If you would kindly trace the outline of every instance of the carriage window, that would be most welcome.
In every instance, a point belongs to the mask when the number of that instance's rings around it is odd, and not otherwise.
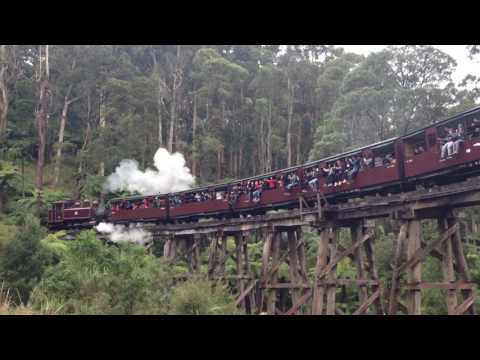
[[[408,157],[412,157],[424,153],[426,150],[425,132],[420,132],[422,133],[417,134],[405,139],[404,143],[405,145],[405,156]]]
[[[466,121],[467,126],[466,127],[466,134],[471,138],[475,138],[480,137],[480,115],[477,115]]]
[[[473,121],[467,121],[463,118],[464,119],[458,119],[450,121],[443,125],[437,127],[437,132],[440,138],[445,138],[450,132],[456,133],[460,133],[463,137],[467,132],[467,134],[476,127],[480,126],[480,120],[477,120],[477,126]]]
[[[395,164],[396,161],[395,158],[394,143],[390,143],[385,145],[384,145],[377,148],[373,148],[372,150],[373,160],[373,166],[376,167],[389,166]]]

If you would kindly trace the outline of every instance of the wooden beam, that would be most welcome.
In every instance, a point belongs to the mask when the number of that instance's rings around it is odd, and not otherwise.
[[[218,238],[219,236],[215,234],[215,235],[211,236],[209,251],[208,264],[208,278],[211,279],[215,276],[215,270],[217,259],[217,250]]]
[[[353,249],[352,253],[357,272],[357,278],[362,279],[366,278],[366,272],[363,258],[364,258],[363,250],[361,246],[361,240],[364,233],[363,220],[359,221],[356,221],[354,225],[350,228],[351,238],[353,246],[358,245]],[[364,286],[360,286],[358,292],[360,303],[364,303],[368,297],[368,289]],[[364,240],[367,241],[368,237]]]
[[[414,266],[425,259],[428,254],[435,248],[441,244],[451,236],[455,232],[458,224],[450,228],[438,239],[434,241],[428,243],[427,247],[423,249],[417,248],[416,252],[411,256],[408,261],[403,264],[397,269],[398,274],[406,269],[406,268]],[[417,221],[419,220],[414,220]]]
[[[325,267],[327,266],[328,244],[329,240],[329,228],[323,228],[320,233],[320,238],[317,253],[315,284],[316,284],[316,281],[320,279],[320,275]],[[320,285],[321,286],[315,285],[313,292],[312,311],[312,315],[321,315],[323,311],[323,304],[325,291],[325,287]]]
[[[279,266],[279,259],[281,238],[282,232],[275,232],[272,238],[272,266]],[[277,295],[276,289],[268,289],[267,306],[267,314],[275,314],[276,299]],[[278,276],[276,272],[269,272],[267,276],[267,281],[272,284],[276,284]]]
[[[323,214],[321,202],[320,194],[318,191],[316,195],[317,201],[317,207],[318,221],[319,221],[323,219]]]
[[[237,307],[252,290],[258,281],[258,279],[255,279],[240,295],[240,296],[236,299],[235,304]]]
[[[365,242],[365,251],[367,260],[369,267],[370,277],[374,280],[378,281],[379,277],[377,271],[373,244],[374,236],[373,229],[372,232],[372,236],[369,240]],[[379,316],[385,314],[382,298],[382,294],[381,293],[374,303],[376,312]],[[373,285],[373,291],[380,289],[380,285]]]
[[[336,285],[327,285],[326,296],[327,300],[326,307],[326,315],[335,315],[336,299]],[[334,228],[332,231],[330,238],[329,251],[329,259],[331,260],[335,259],[337,248],[338,233],[338,229]],[[333,266],[332,269],[328,275],[328,280],[335,281],[336,277],[336,266]]]
[[[453,252],[454,257],[456,261],[455,265],[456,265],[455,269],[458,273],[461,280],[465,282],[470,282],[471,278],[469,272],[468,266],[463,250],[463,244],[461,238],[460,229],[458,226],[456,231],[452,238]],[[461,291],[464,301],[470,297],[475,296],[475,292],[471,289],[466,289]],[[450,228],[457,222],[451,211],[447,215],[447,223]],[[472,315],[476,315],[476,309],[474,303],[472,306],[468,308],[468,313]]]
[[[362,279],[335,279],[333,280],[318,280],[317,283],[318,286],[337,286],[335,287],[344,286],[377,286],[380,284],[380,280]],[[265,285],[264,288],[292,289],[298,288],[301,289],[307,289],[314,288],[316,285],[309,283],[278,283],[274,285],[272,284]]]
[[[289,269],[290,281],[297,284],[300,280],[300,275],[298,267],[298,254],[297,250],[298,248],[296,243],[296,239],[294,231],[288,231],[287,235],[288,237],[289,261]],[[296,303],[300,295],[299,290],[293,289],[291,293],[292,303]]]
[[[452,282],[454,283],[446,282],[421,282],[423,283],[404,284],[404,288],[408,290],[417,289],[417,290],[430,289],[434,289],[432,288],[438,289],[449,290],[472,289],[475,287],[475,283],[459,282]]]
[[[443,242],[442,246],[444,255],[442,259],[442,269],[444,281],[451,283],[455,282],[455,277],[453,265],[452,235],[457,231],[458,225],[448,237],[447,240]],[[457,298],[456,288],[451,288],[447,290],[446,299],[447,297],[447,310],[449,315],[454,314],[456,309],[458,305]],[[444,216],[438,219],[438,227],[441,234],[445,233],[448,228],[447,220]]]
[[[274,235],[274,233],[270,231],[268,231],[266,235],[266,239],[264,243],[262,257],[262,278],[263,282],[266,282],[268,274],[268,267],[269,263],[272,244],[272,240]]]
[[[244,270],[243,261],[243,234],[238,232],[235,236],[236,254],[236,272],[238,276],[240,276],[244,275],[243,270]],[[237,286],[240,293],[241,295],[244,291],[244,288],[245,284],[243,279],[239,278],[237,282]],[[247,312],[245,300],[241,302],[241,307],[243,308],[245,312]]]
[[[312,291],[310,290],[308,290],[286,313],[285,311],[285,315],[292,315],[296,313],[300,308],[303,305],[309,300],[312,295]]]
[[[304,282],[308,282],[307,270],[306,265],[305,246],[305,242],[303,239],[303,234],[302,229],[301,227],[297,227],[295,231],[296,241],[297,241],[298,255],[299,267],[300,275]]]
[[[457,307],[453,313],[453,315],[461,315],[465,313],[470,307],[474,306],[475,296],[476,295],[473,295],[468,298],[460,305]]]
[[[408,279],[409,283],[417,282],[421,282],[421,263],[415,260],[420,257],[419,252],[422,251],[420,238],[421,234],[420,231],[421,229],[419,220],[409,220],[408,222],[407,255],[407,263],[412,264],[408,272]],[[421,315],[421,291],[412,288],[409,295],[408,310],[409,315]]]
[[[381,293],[381,289],[379,287],[369,298],[364,301],[361,305],[352,315],[358,315],[363,314],[367,311],[369,306],[373,304],[375,300],[376,300],[379,298]]]
[[[351,246],[345,251],[342,253],[331,262],[322,270],[318,276],[320,278],[324,277],[327,274],[344,258],[350,254],[372,236],[369,234],[367,234],[362,237],[360,241],[358,241]]]

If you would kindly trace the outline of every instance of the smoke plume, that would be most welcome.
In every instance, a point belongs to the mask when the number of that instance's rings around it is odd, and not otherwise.
[[[115,243],[124,242],[129,242],[136,243],[142,245],[152,242],[153,238],[152,234],[144,230],[138,225],[131,224],[127,227],[123,225],[113,225],[115,224],[101,222],[100,224],[95,227],[98,232],[109,235],[109,240]]]
[[[170,154],[165,148],[159,148],[154,156],[154,169],[147,168],[145,171],[141,171],[138,166],[138,162],[130,159],[122,160],[116,170],[108,177],[103,190],[110,192],[121,191],[126,190],[132,192],[136,191],[143,195],[150,195],[167,193],[186,190],[190,189],[194,182],[194,178],[186,164],[184,157],[181,153]]]

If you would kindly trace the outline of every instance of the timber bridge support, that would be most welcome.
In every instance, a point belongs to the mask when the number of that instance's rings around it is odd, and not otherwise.
[[[475,284],[471,281],[456,213],[457,208],[480,205],[480,179],[476,178],[457,184],[380,197],[376,196],[359,198],[332,205],[318,200],[312,205],[299,198],[299,209],[253,217],[164,225],[150,225],[155,239],[163,244],[163,255],[173,263],[182,260],[187,263],[191,274],[204,270],[210,279],[225,282],[235,287],[237,295],[236,303],[248,314],[276,314],[287,315],[302,314],[329,315],[346,313],[341,305],[347,288],[356,293],[359,306],[347,312],[354,315],[369,314],[421,314],[422,289],[441,289],[445,294],[446,307],[449,315],[475,314]],[[379,278],[375,250],[375,219],[390,218],[395,222],[398,232],[391,261],[392,270],[390,278],[384,282]],[[442,281],[426,282],[422,280],[422,266],[429,256],[441,261]],[[319,236],[315,263],[307,264],[307,228],[313,229]],[[422,222],[428,219],[436,221],[437,236],[427,242],[422,235]],[[354,278],[341,276],[337,269],[347,257],[356,270]],[[340,243],[339,233],[349,233],[349,241]],[[202,259],[201,251],[209,256]],[[252,261],[254,254],[258,261]]]

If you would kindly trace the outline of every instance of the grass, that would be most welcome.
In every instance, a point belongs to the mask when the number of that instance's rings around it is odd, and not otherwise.
[[[13,300],[12,292],[8,289],[5,288],[4,283],[0,287],[0,315],[54,315],[59,314],[62,306],[57,306],[49,303],[43,304],[40,311],[36,311],[30,306],[25,306],[24,304],[16,305]]]
[[[12,299],[12,295],[9,289],[5,289],[3,282],[0,288],[0,315],[35,315],[36,313],[30,308],[23,305],[15,306],[15,305]]]

